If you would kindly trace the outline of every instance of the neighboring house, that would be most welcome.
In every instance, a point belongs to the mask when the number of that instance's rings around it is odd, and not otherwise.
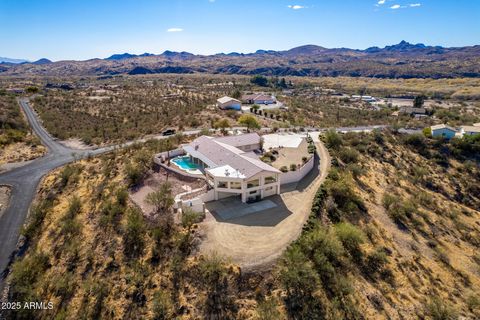
[[[276,99],[274,96],[262,93],[254,93],[256,94],[251,94],[243,95],[241,99],[243,103],[248,104],[262,104],[267,105],[276,103]]]
[[[425,108],[406,107],[402,107],[399,109],[399,113],[408,114],[412,116],[419,117],[423,117],[427,116],[427,112]]]
[[[361,96],[359,95],[352,95],[352,99],[360,100],[366,102],[372,103],[378,101],[374,97],[366,95]]]
[[[241,103],[239,100],[226,96],[223,97],[218,99],[217,100],[217,107],[224,110],[232,109],[235,110],[241,110]]]
[[[259,135],[254,133],[216,138],[205,136],[201,136],[190,143],[182,146],[182,148],[189,157],[191,162],[201,167],[205,174],[207,182],[214,191],[214,200],[235,196],[240,198],[242,202],[256,201],[265,197],[280,193],[280,178],[281,172],[277,169],[261,161],[253,151],[260,149],[261,145],[261,139]]]
[[[450,139],[456,136],[457,131],[456,129],[451,127],[444,124],[439,124],[441,125],[437,125],[431,126],[431,129],[432,137],[442,137],[446,139]]]
[[[462,136],[465,135],[473,135],[480,134],[480,126],[477,126],[473,125],[475,126],[461,126],[460,128],[460,132]]]

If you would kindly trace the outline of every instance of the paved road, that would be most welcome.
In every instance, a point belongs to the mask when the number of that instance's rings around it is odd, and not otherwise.
[[[0,174],[0,185],[8,185],[12,187],[11,197],[9,206],[0,218],[0,292],[2,292],[6,274],[18,241],[20,230],[27,216],[28,211],[36,193],[37,187],[42,177],[52,170],[78,159],[101,154],[114,150],[116,148],[126,147],[134,143],[146,141],[142,139],[118,145],[105,147],[92,150],[82,150],[72,149],[64,146],[54,139],[41,125],[37,115],[29,105],[27,99],[20,99],[19,102],[33,130],[41,140],[48,150],[47,154],[43,157],[36,159],[25,165]],[[191,135],[198,134],[199,130],[192,130],[182,134]],[[164,139],[169,137],[161,136],[155,136],[154,139]]]

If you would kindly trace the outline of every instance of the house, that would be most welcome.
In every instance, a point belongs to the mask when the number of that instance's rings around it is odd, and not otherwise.
[[[365,95],[359,96],[361,95],[352,95],[352,99],[359,100],[366,102],[372,103],[377,101],[376,98],[375,98],[371,96]]]
[[[427,112],[425,108],[406,107],[402,107],[399,109],[399,113],[408,114],[411,116],[418,117],[423,117],[427,116]]]
[[[450,139],[456,136],[457,131],[456,129],[451,127],[444,124],[439,124],[441,125],[435,125],[430,127],[431,129],[432,137],[442,137],[446,139]]]
[[[238,197],[243,202],[257,201],[266,197],[280,193],[280,176],[281,172],[277,169],[261,161],[254,151],[261,148],[261,139],[259,135],[254,133],[216,138],[205,136],[198,137],[192,142],[182,146],[183,151],[186,153],[192,163],[198,166],[203,171],[209,186],[213,189],[214,195],[214,200],[217,200],[229,197]]]
[[[460,128],[460,132],[462,136],[467,135],[473,135],[480,134],[480,126],[475,126],[476,125],[472,126],[461,126]]]
[[[253,93],[255,94],[251,94],[243,95],[241,99],[243,103],[248,104],[262,104],[267,105],[276,103],[276,99],[274,96],[262,93]]]
[[[224,110],[228,110],[230,109],[237,110],[241,110],[241,103],[239,100],[226,96],[223,97],[218,99],[217,100],[217,107]]]

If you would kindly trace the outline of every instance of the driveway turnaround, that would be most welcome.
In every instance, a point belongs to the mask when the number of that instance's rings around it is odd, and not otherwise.
[[[314,197],[321,184],[324,182],[330,168],[330,157],[322,142],[317,142],[318,157],[316,156],[314,169],[303,179],[299,183],[282,187],[283,194],[265,199],[275,204],[255,209],[255,213],[239,214],[237,213],[244,210],[243,206],[238,206],[238,201],[234,200],[229,204],[228,199],[224,199],[217,203],[206,204],[207,209],[212,212],[207,213],[205,221],[199,226],[204,238],[200,246],[200,254],[207,254],[214,252],[229,258],[247,271],[267,267],[279,257],[287,246],[299,236],[310,213]]]

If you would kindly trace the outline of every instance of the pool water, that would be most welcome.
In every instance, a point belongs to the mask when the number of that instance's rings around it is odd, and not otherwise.
[[[184,156],[182,157],[177,157],[171,160],[174,163],[179,167],[184,170],[188,171],[190,170],[194,170],[200,168],[201,166],[192,162],[188,156]]]

